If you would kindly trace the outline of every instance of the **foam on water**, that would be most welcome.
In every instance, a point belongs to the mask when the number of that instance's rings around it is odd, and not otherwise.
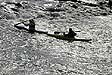
[[[80,0],[87,3],[91,3],[96,4],[98,3],[94,0]]]
[[[111,20],[111,15],[109,16],[100,16],[96,17],[99,18],[103,20],[107,21]]]
[[[55,1],[53,0],[45,0],[48,1]]]
[[[45,7],[49,7],[53,5],[51,4],[44,4]]]

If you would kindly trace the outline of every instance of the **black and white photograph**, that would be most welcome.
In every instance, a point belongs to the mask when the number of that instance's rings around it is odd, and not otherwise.
[[[0,75],[112,75],[112,20],[112,0],[0,0]]]

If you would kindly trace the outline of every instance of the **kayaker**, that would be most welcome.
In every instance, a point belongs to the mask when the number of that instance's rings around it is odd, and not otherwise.
[[[63,33],[65,34],[63,35],[70,38],[74,38],[74,36],[78,35],[71,29],[73,28],[69,28],[69,30],[68,34]]]
[[[29,24],[29,32],[33,33],[35,30],[35,23],[33,19],[29,20],[30,23]]]
[[[25,26],[29,26],[28,30],[30,33],[34,33],[35,31],[35,23],[33,19],[30,19],[29,22],[31,23],[27,24],[24,24],[26,23],[22,22]]]

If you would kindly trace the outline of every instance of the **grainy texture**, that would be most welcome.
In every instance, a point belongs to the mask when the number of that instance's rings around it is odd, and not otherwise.
[[[8,8],[0,7],[0,75],[111,75],[112,73],[112,42],[112,22],[111,9],[105,6],[103,10],[101,7],[93,7],[81,4],[82,3],[75,3],[68,1],[69,2],[64,2],[61,7],[57,7],[59,2],[58,1],[36,0],[14,0],[16,1],[22,3],[22,4],[24,8],[18,8],[19,12],[17,12],[13,11]],[[93,39],[91,43],[83,42],[79,42],[73,41],[75,42],[69,42],[51,37],[48,36],[44,34],[40,34],[36,33],[35,34],[31,34],[24,30],[21,30],[14,28],[14,24],[16,24],[22,20],[26,20],[35,17],[36,29],[41,30],[46,30],[49,32],[59,31],[63,32],[67,32],[70,27],[75,31],[80,31],[82,32],[78,32],[76,37],[81,38],[89,38]],[[3,4],[2,2],[7,1],[13,2],[14,1],[8,0],[1,0],[0,3]]]

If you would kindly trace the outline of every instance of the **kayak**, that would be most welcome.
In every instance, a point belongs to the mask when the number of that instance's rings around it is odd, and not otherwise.
[[[72,38],[65,37],[64,35],[52,34],[46,34],[49,36],[54,37],[58,39],[70,41],[81,41],[85,42],[89,42],[93,39],[84,39]]]

